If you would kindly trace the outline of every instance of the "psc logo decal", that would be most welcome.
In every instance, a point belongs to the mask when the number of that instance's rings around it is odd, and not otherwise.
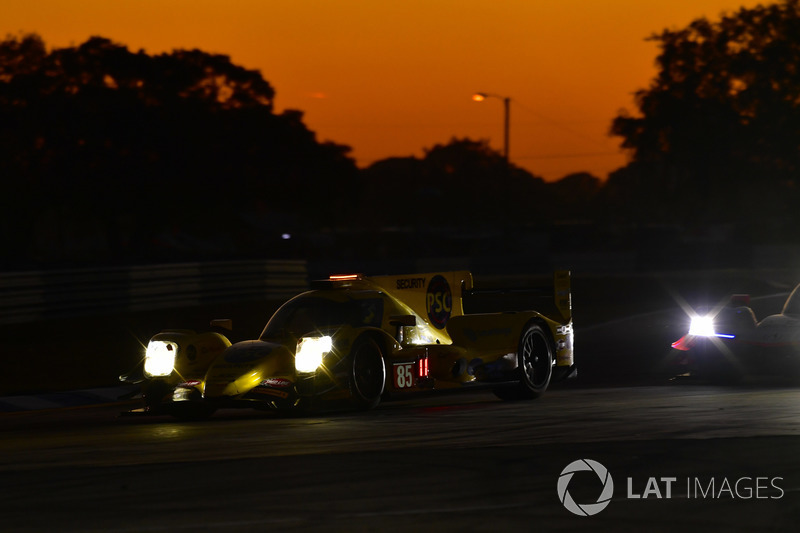
[[[438,329],[443,329],[446,325],[450,317],[452,310],[452,294],[447,280],[441,274],[433,277],[428,286],[426,296],[426,307],[428,317],[432,325]]]
[[[613,495],[614,487],[613,479],[605,466],[596,461],[589,459],[581,459],[568,464],[561,473],[557,485],[557,490],[559,499],[566,509],[575,514],[581,516],[592,516],[602,511],[610,502]],[[603,484],[603,489],[596,502],[587,504],[580,504],[576,503],[570,494],[567,489],[570,482],[574,474],[580,471],[593,471],[598,477]]]

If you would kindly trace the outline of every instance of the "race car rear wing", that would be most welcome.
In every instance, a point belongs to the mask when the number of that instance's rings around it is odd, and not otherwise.
[[[475,297],[495,295],[526,295],[523,305],[527,305],[529,296],[550,300],[553,307],[552,311],[557,312],[564,323],[571,321],[572,317],[571,284],[571,272],[567,270],[556,270],[553,274],[553,286],[538,287],[473,289],[463,291],[464,297]]]

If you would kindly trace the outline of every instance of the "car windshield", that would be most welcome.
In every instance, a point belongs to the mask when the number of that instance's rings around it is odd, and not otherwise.
[[[298,337],[311,332],[346,325],[357,327],[369,326],[380,327],[382,319],[383,301],[379,298],[356,300],[350,300],[339,302],[317,297],[308,297],[293,300],[281,307],[270,320],[261,335],[261,339],[278,337],[288,334]]]

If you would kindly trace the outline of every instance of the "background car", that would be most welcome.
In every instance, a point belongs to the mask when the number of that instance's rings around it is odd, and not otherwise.
[[[750,296],[742,294],[732,295],[726,306],[701,312],[692,316],[687,334],[671,344],[681,354],[678,358],[679,364],[690,373],[718,379],[737,379],[747,375],[782,375],[796,380],[800,375],[800,285],[789,294],[781,313],[767,316],[759,321],[750,306]]]

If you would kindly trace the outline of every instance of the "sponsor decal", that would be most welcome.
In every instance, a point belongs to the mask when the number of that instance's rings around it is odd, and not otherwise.
[[[424,288],[426,280],[423,276],[418,278],[404,278],[396,280],[396,289],[419,289]]]
[[[427,314],[430,322],[436,329],[444,329],[451,315],[452,309],[452,294],[447,280],[442,275],[437,275],[431,280],[426,293],[426,304]]]
[[[281,378],[269,378],[264,380],[260,384],[260,386],[269,387],[285,388],[293,386],[293,382],[287,379]]]

